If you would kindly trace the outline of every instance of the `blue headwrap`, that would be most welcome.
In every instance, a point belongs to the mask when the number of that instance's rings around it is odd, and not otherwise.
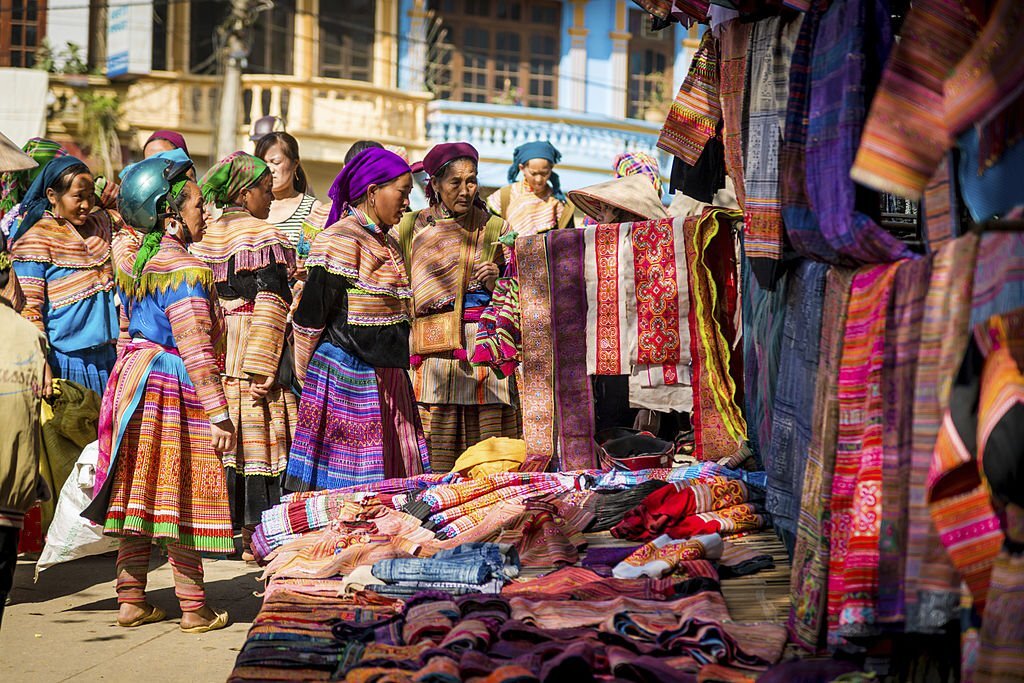
[[[46,195],[46,190],[52,186],[66,169],[77,164],[85,164],[79,159],[70,155],[55,158],[48,163],[31,184],[22,201],[21,208],[22,217],[20,223],[11,227],[10,242],[12,244],[35,224],[50,207],[49,201]]]
[[[156,158],[167,159],[176,163],[186,163],[192,161],[185,150],[178,148],[156,153],[147,158]],[[135,164],[133,163],[123,168],[118,177],[123,180],[126,174]]]
[[[519,166],[527,163],[533,159],[544,159],[555,165],[561,161],[561,153],[548,141],[532,141],[521,145],[514,150],[513,162],[508,171],[508,182],[515,182],[520,172]],[[560,201],[565,201],[565,196],[561,189],[558,173],[552,172],[549,180],[555,197]]]

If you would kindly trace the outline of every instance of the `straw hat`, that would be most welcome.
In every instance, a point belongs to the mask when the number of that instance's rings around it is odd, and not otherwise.
[[[633,175],[611,180],[577,190],[569,191],[568,198],[585,213],[595,220],[599,220],[604,207],[610,206],[629,213],[631,220],[650,220],[668,217],[668,214],[649,178],[643,175]]]
[[[38,164],[32,157],[24,153],[20,148],[4,135],[0,132],[0,172],[18,171],[30,169],[36,167]]]

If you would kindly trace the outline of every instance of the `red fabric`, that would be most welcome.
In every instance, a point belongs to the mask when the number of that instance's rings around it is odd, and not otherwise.
[[[719,530],[717,523],[709,523],[693,517],[698,514],[720,510],[746,502],[748,498],[747,488],[743,482],[722,477],[716,477],[704,482],[695,482],[691,485],[677,484],[663,487],[647,496],[642,502],[624,516],[622,521],[610,530],[614,537],[636,540],[649,540],[666,533],[674,538],[685,538],[701,533],[713,533]]]

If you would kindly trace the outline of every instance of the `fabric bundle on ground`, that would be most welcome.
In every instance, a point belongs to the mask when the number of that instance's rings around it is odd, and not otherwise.
[[[717,560],[721,555],[723,549],[722,538],[717,533],[678,540],[668,535],[662,535],[637,549],[613,568],[613,577],[620,579],[634,579],[644,577],[656,579],[674,574],[681,563],[704,559]]]
[[[693,482],[686,485],[674,485],[662,488],[649,495],[635,508],[625,515],[622,521],[611,530],[613,536],[635,540],[648,540],[665,533],[678,540],[697,534],[691,528],[702,524],[696,518],[698,514],[720,511],[747,503],[750,498],[747,486],[742,481],[720,478],[709,482]],[[710,533],[718,530],[713,528]]]
[[[429,558],[389,559],[379,561],[373,565],[373,576],[390,586],[410,588],[412,593],[418,592],[434,585],[440,590],[462,587],[480,592],[486,591],[486,584],[496,582],[499,586],[508,580],[517,577],[519,573],[519,558],[514,546],[509,544],[469,543],[450,550],[444,550]],[[377,592],[388,594],[377,587]]]

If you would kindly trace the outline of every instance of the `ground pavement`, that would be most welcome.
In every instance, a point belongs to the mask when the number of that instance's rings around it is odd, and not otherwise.
[[[232,622],[226,629],[201,635],[186,635],[177,628],[180,611],[174,593],[170,564],[154,554],[148,588],[151,601],[169,613],[166,621],[131,629],[117,627],[113,556],[91,557],[55,566],[41,573],[37,583],[33,583],[34,562],[19,562],[12,595],[13,603],[6,608],[0,634],[0,681],[7,683],[54,683],[62,681],[123,681],[132,683],[217,682],[226,681],[252,620],[260,608],[258,568],[237,560],[204,560],[209,605],[229,610]]]

